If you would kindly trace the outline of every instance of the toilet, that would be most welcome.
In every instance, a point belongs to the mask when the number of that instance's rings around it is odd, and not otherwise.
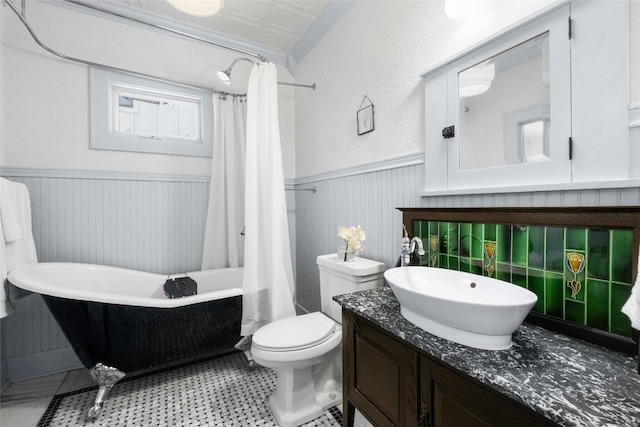
[[[256,363],[274,370],[277,374],[276,389],[269,398],[270,409],[275,419],[281,427],[295,427],[319,417],[329,408],[342,403],[341,306],[331,299],[334,296],[382,286],[385,267],[383,263],[357,257],[353,261],[345,262],[339,259],[336,254],[318,256],[317,261],[320,277],[321,311],[278,320],[264,326],[253,334],[251,353]]]

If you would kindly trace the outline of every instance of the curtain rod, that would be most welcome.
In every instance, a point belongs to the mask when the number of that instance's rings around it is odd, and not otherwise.
[[[73,4],[78,6],[88,8],[103,13],[158,29],[182,36],[217,47],[254,57],[258,61],[269,62],[266,58],[259,54],[216,42],[162,25],[150,22],[105,9],[92,4],[89,4],[79,0],[62,0],[65,2]],[[278,84],[283,85],[310,88],[314,91],[316,88],[316,83],[310,85],[284,82],[277,81]]]
[[[260,61],[268,61],[264,57],[258,54],[241,49],[215,42],[190,34],[162,25],[149,22],[105,9],[95,5],[76,0],[64,0],[64,2],[74,4],[78,6],[90,9],[124,19],[169,32],[221,48],[233,51],[254,57],[255,58]]]
[[[246,96],[246,94],[236,94],[218,90],[213,87],[198,84],[179,80],[166,78],[134,71],[86,60],[69,56],[56,51],[44,44],[37,36],[35,32],[25,18],[26,12],[26,2],[22,0],[22,12],[18,11],[11,0],[4,0],[21,21],[33,39],[41,48],[50,53],[63,59],[87,65],[109,69],[127,74],[139,76],[161,81],[204,90],[219,94],[233,96]],[[110,14],[141,23],[178,34],[216,46],[242,53],[258,58],[257,60],[267,60],[260,55],[225,46],[191,35],[171,29],[124,16],[78,2],[71,0],[64,0],[66,1],[101,11]],[[311,85],[307,85],[283,82],[276,83],[283,85],[306,87],[311,88],[315,91],[315,84]]]

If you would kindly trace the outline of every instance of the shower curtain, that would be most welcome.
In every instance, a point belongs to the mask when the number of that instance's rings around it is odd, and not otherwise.
[[[293,270],[290,250],[278,116],[277,93],[277,71],[274,64],[266,62],[259,62],[254,65],[250,76],[247,97],[247,129],[245,203],[245,222],[246,226],[243,291],[243,310],[241,335],[246,336],[251,335],[263,325],[272,321],[295,315]]]
[[[214,94],[214,127],[215,131],[210,190],[208,209],[203,249],[202,270],[242,266],[244,257],[244,238],[241,234],[244,227],[245,147],[246,143],[246,124],[247,104],[244,97],[239,97]]]

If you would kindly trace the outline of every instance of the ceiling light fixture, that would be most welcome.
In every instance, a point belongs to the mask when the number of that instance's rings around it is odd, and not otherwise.
[[[223,71],[219,71],[218,70],[217,75],[225,84],[229,85],[231,84],[231,80],[230,78],[232,69],[236,63],[242,60],[248,61],[252,63],[255,61],[245,57],[241,57],[236,59],[235,59],[227,69]]]
[[[224,0],[166,0],[169,4],[180,11],[193,16],[204,17],[212,16],[219,12],[223,7]]]

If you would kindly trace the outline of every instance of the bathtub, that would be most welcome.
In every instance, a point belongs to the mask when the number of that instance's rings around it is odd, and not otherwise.
[[[242,310],[242,267],[193,272],[168,276],[106,266],[74,263],[37,263],[9,271],[8,280],[17,287],[40,294],[72,346],[75,353],[100,387],[95,405],[86,413],[89,418],[96,418],[102,410],[102,405],[110,388],[127,373],[159,368],[230,351],[241,338],[240,329]],[[168,278],[182,277],[186,274],[197,282],[197,294],[180,298],[168,299],[163,287]]]

